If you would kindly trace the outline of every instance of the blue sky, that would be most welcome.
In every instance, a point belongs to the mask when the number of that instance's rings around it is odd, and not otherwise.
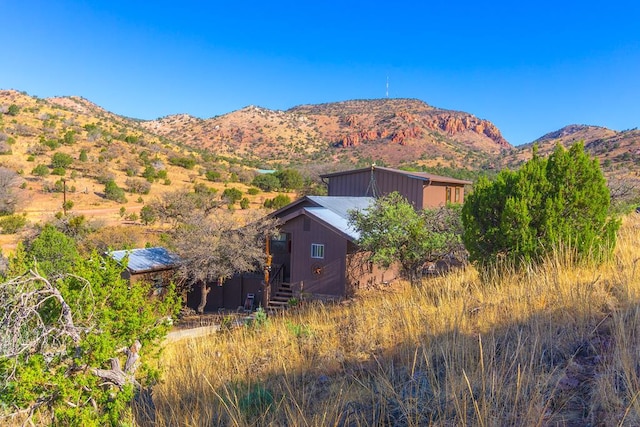
[[[0,89],[18,89],[39,97],[80,95],[115,113],[144,120],[182,112],[206,119],[250,105],[282,110],[302,104],[385,97],[387,76],[391,98],[417,98],[437,107],[465,111],[495,123],[508,141],[517,146],[569,124],[593,124],[621,130],[640,126],[640,4],[637,0],[504,2],[358,1],[293,2],[289,1],[171,1],[57,1],[0,0],[3,39],[0,57]]]

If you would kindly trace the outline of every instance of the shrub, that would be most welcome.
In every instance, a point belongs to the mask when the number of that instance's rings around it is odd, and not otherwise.
[[[151,188],[151,184],[147,181],[139,179],[129,178],[125,180],[125,184],[127,188],[130,193],[143,194],[148,194]]]
[[[1,234],[15,234],[26,225],[26,214],[15,214],[7,216],[0,218],[0,224]]]
[[[205,172],[205,176],[207,180],[215,182],[220,181],[221,177],[221,173],[217,171],[213,170],[208,170]]]
[[[247,194],[252,195],[256,195],[261,191],[258,188],[254,187],[250,187],[247,191]]]
[[[241,209],[248,209],[250,205],[250,202],[248,198],[245,197],[241,199],[240,204]]]
[[[55,152],[52,158],[51,164],[53,168],[65,168],[69,166],[73,163],[73,159],[70,155],[63,153],[59,152]]]
[[[195,168],[196,160],[190,157],[170,157],[168,160],[170,164],[182,167],[186,169],[191,169]]]
[[[279,194],[272,199],[266,199],[262,205],[266,208],[275,209],[279,209],[291,203],[290,197],[284,194]]]
[[[283,188],[294,190],[301,189],[304,183],[304,180],[301,174],[297,171],[293,169],[285,169],[277,171],[273,174],[279,181],[282,189]]]
[[[257,187],[265,191],[272,191],[277,189],[281,186],[280,182],[277,177],[272,174],[260,174],[255,177],[252,182],[252,185]]]
[[[611,253],[614,247],[619,221],[609,216],[610,194],[597,160],[593,160],[585,153],[583,143],[575,143],[568,152],[559,144],[548,159],[539,158],[535,146],[533,158],[515,172],[506,170],[499,173],[493,183],[482,177],[476,185],[473,193],[466,198],[463,210],[464,241],[472,260],[483,266],[490,266],[503,259],[517,266],[532,262],[539,262],[552,251],[562,248],[570,249],[577,260],[588,260],[601,261]]]
[[[87,151],[84,149],[82,149],[79,155],[79,160],[83,162],[86,162],[88,159]]]
[[[15,116],[19,113],[20,109],[20,107],[19,106],[15,104],[11,104],[8,109],[6,114],[11,116]]]
[[[44,177],[48,175],[49,173],[49,169],[46,165],[42,164],[35,166],[35,168],[31,171],[32,175],[37,176]]]
[[[239,189],[235,188],[228,188],[223,191],[222,196],[231,206],[242,199],[242,193]]]
[[[51,172],[52,175],[64,176],[66,173],[66,169],[62,167],[55,167]]]
[[[105,185],[105,197],[110,200],[116,201],[120,203],[125,203],[126,201],[125,195],[125,191],[116,184],[114,180],[109,180]]]

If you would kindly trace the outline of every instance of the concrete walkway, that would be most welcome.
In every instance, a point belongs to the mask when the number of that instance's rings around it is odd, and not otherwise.
[[[196,338],[206,336],[212,334],[216,332],[220,329],[220,325],[211,325],[208,326],[193,328],[174,330],[170,331],[167,335],[165,341],[167,343],[173,342],[188,338]]]

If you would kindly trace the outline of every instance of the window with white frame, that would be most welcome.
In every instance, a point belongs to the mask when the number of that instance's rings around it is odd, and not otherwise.
[[[311,246],[311,258],[314,258],[323,259],[325,254],[324,249],[325,249],[324,244],[320,244],[312,243]]]

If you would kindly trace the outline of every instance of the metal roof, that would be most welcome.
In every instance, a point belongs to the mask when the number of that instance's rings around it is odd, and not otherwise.
[[[342,217],[348,218],[348,212],[354,210],[365,210],[372,204],[375,199],[371,197],[343,196],[307,196],[307,198],[315,203],[319,206],[328,209],[333,212]]]
[[[153,271],[164,270],[174,267],[178,264],[179,260],[178,256],[169,252],[168,250],[162,247],[153,247],[151,248],[143,248],[127,250],[110,251],[106,254],[120,263],[128,255],[128,260],[127,269],[133,273],[137,273]]]
[[[347,237],[352,240],[357,240],[360,236],[358,232],[349,224],[349,212],[356,210],[365,210],[372,204],[375,199],[368,197],[330,196],[308,196],[306,197],[320,206],[314,207],[305,207],[304,211],[330,226]]]

